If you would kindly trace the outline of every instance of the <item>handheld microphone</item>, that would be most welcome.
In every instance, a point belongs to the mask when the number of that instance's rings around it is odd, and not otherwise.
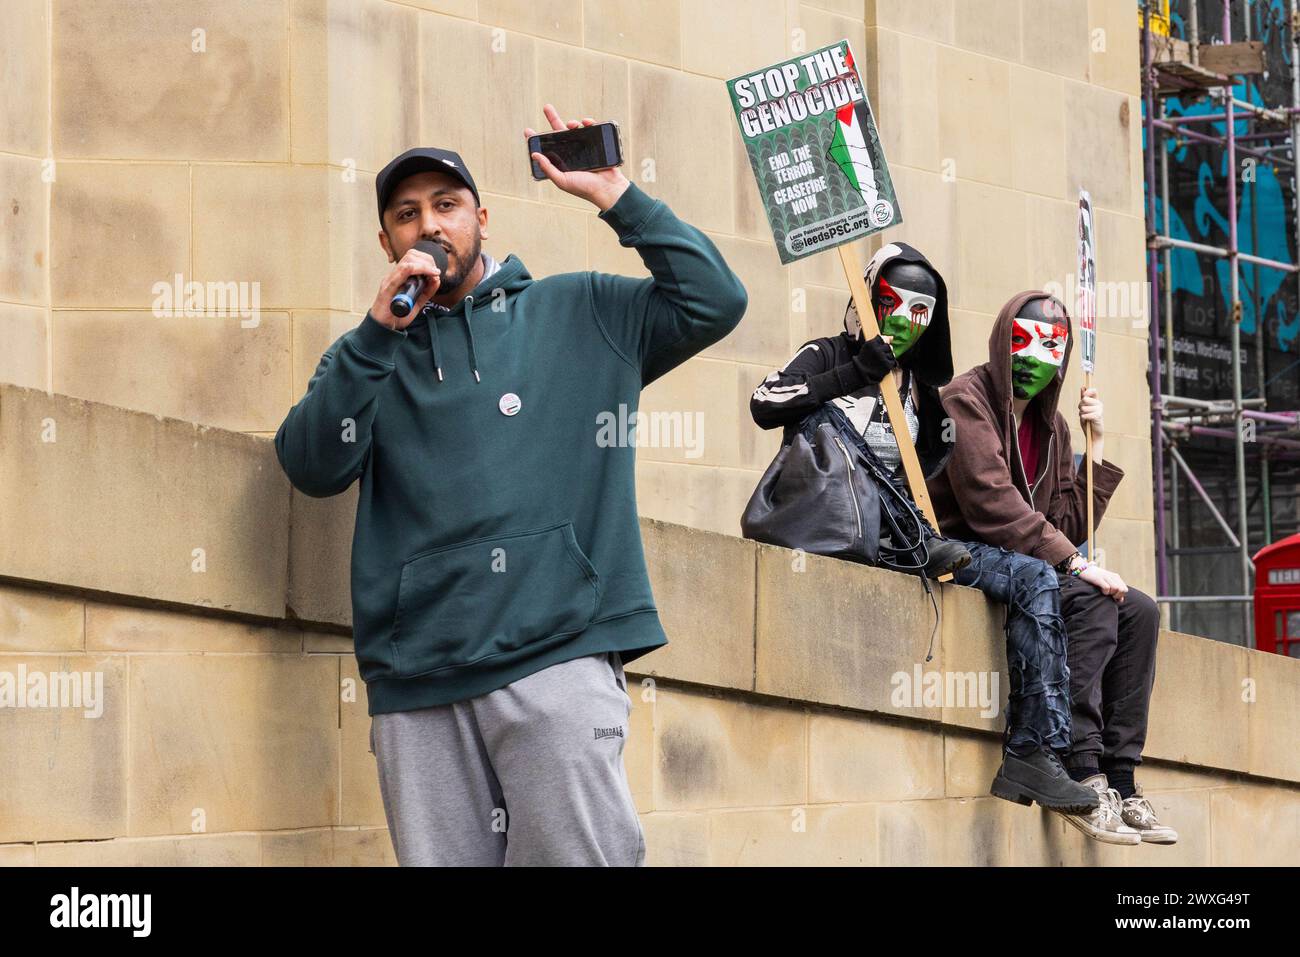
[[[426,283],[427,276],[422,275],[412,275],[390,301],[390,310],[395,317],[403,318],[411,312]],[[422,240],[414,244],[414,248],[431,256],[440,273],[445,273],[448,263],[447,252],[441,245],[432,241]]]

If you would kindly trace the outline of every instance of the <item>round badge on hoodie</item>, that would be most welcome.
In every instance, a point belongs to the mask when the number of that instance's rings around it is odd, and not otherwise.
[[[507,416],[512,416],[518,413],[521,407],[521,400],[515,393],[506,393],[499,399],[499,408],[502,413]]]

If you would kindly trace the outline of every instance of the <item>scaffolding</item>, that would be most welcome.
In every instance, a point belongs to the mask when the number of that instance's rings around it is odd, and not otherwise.
[[[1235,86],[1249,74],[1263,70],[1263,44],[1252,41],[1248,4],[1245,43],[1232,43],[1232,0],[1222,0],[1221,42],[1201,44],[1197,0],[1188,3],[1188,39],[1181,48],[1169,29],[1169,2],[1164,0],[1162,18],[1154,0],[1141,0],[1142,88],[1146,145],[1144,163],[1150,303],[1150,376],[1158,600],[1170,608],[1171,625],[1177,629],[1181,604],[1197,602],[1240,603],[1244,643],[1253,648],[1252,575],[1247,494],[1247,442],[1259,444],[1264,546],[1273,541],[1270,463],[1300,457],[1300,413],[1267,410],[1263,312],[1254,307],[1259,397],[1243,398],[1240,276],[1244,264],[1255,270],[1275,270],[1294,275],[1300,267],[1241,251],[1238,233],[1238,156],[1249,156],[1276,169],[1289,169],[1295,197],[1295,144],[1300,141],[1300,27],[1295,0],[1288,0],[1288,28],[1291,57],[1291,104],[1268,109],[1237,98]],[[1177,395],[1173,316],[1173,249],[1226,260],[1229,274],[1231,398],[1208,400]],[[1177,238],[1170,233],[1169,140],[1179,143],[1197,142],[1226,150],[1227,246],[1216,246]],[[1224,550],[1181,548],[1179,498],[1185,487],[1206,506],[1241,564],[1239,594],[1183,596],[1178,563],[1201,552]],[[1179,450],[1179,445],[1194,436],[1232,443],[1235,455],[1236,526],[1225,517]],[[1211,113],[1170,118],[1166,116],[1166,97],[1212,98]],[[1300,217],[1292,213],[1289,226],[1300,254]],[[1251,194],[1252,226],[1258,208]],[[1166,509],[1166,475],[1172,508]],[[1237,134],[1237,123],[1247,124],[1247,133]],[[1163,346],[1165,381],[1160,381]],[[1223,123],[1222,134],[1211,127]]]

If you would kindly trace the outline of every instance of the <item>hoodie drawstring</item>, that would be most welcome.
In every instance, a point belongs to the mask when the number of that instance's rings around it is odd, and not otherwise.
[[[436,314],[433,310],[426,311],[426,322],[430,333],[431,355],[434,368],[439,381],[443,381],[443,374],[439,364],[437,354],[439,343],[436,321]]]
[[[474,337],[471,321],[473,305],[473,296],[466,296],[465,310],[462,314],[466,329],[468,341],[470,363],[476,382],[481,380],[478,368]],[[438,361],[438,349],[440,344],[437,328],[437,312],[429,309],[425,314],[425,318],[430,334],[431,355],[433,366],[439,381],[443,381],[443,373]]]
[[[474,337],[471,320],[474,300],[472,294],[466,297],[465,309],[463,313],[468,340],[470,364],[476,381],[481,381],[478,369]]]

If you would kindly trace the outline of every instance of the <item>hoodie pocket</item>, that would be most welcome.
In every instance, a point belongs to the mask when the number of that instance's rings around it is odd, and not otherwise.
[[[577,542],[571,522],[544,528],[443,546],[417,554],[406,561],[402,568],[392,640],[395,675],[408,677],[466,665],[531,646],[554,643],[584,631],[594,617],[600,600],[601,578]]]

